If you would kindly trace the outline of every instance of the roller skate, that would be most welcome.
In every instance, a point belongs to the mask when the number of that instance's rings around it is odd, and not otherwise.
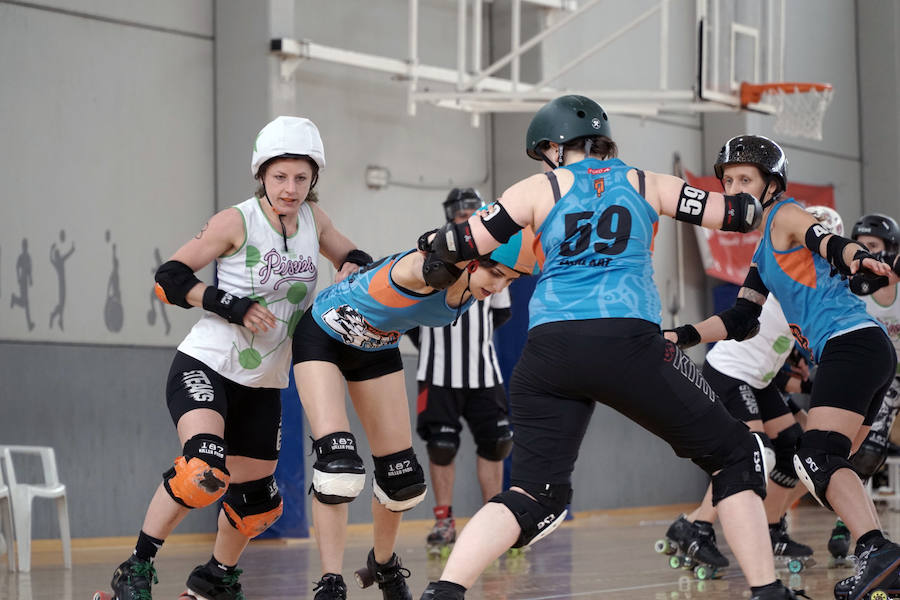
[[[827,546],[832,557],[829,563],[829,568],[836,568],[853,566],[852,560],[848,557],[850,546],[850,533],[848,529],[841,519],[837,519]]]
[[[786,568],[789,572],[794,574],[799,573],[808,567],[816,563],[812,557],[813,551],[811,547],[792,540],[788,534],[786,520],[783,516],[777,524],[768,524],[776,568]]]
[[[435,506],[434,511],[436,520],[434,525],[426,540],[427,548],[427,552],[429,557],[446,559],[449,555],[456,538],[455,521],[452,516],[452,509],[448,506]]]
[[[156,571],[151,560],[143,561],[132,555],[129,559],[122,563],[115,571],[111,581],[112,594],[97,591],[93,596],[93,600],[151,600],[151,585],[158,583]]]
[[[242,570],[237,568],[222,577],[218,576],[206,565],[199,565],[192,571],[187,580],[186,589],[180,596],[178,600],[245,600],[241,589],[241,585],[238,580]]]
[[[413,600],[405,579],[410,576],[410,571],[402,567],[401,561],[396,554],[392,554],[391,558],[388,563],[381,564],[376,561],[374,555],[374,548],[368,554],[366,567],[356,571],[355,575],[357,582],[361,588],[366,588],[376,583],[382,592],[383,600]]]
[[[862,548],[857,544],[857,561],[855,574],[838,582],[834,588],[835,600],[886,600],[900,598],[900,546],[892,542],[885,540]]]
[[[668,528],[665,538],[657,541],[654,548],[657,553],[669,555],[669,566],[674,569],[681,568],[691,570],[696,578],[701,580],[710,579],[716,577],[718,569],[728,566],[729,562],[719,551],[715,544],[715,536],[711,523],[699,521],[693,524],[682,515]]]
[[[347,596],[347,588],[341,575],[333,573],[325,573],[322,577],[315,585],[313,589],[315,593],[314,600],[346,600]]]
[[[465,588],[455,583],[444,581],[430,582],[422,594],[420,600],[464,600],[465,592]]]

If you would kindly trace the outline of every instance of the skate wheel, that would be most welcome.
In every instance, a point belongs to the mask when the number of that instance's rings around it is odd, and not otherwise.
[[[877,590],[873,592],[869,595],[870,600],[889,600],[890,596],[882,590]]]
[[[804,567],[803,561],[797,559],[793,559],[788,562],[788,570],[792,573],[798,573],[802,571]]]
[[[683,562],[681,557],[677,555],[674,555],[669,558],[669,566],[673,569],[677,569],[683,567]]]
[[[360,587],[364,589],[370,586],[375,582],[374,578],[368,568],[366,567],[355,571],[355,577],[357,582]]]
[[[690,570],[694,568],[695,564],[694,560],[689,556],[685,556],[682,560],[683,564],[683,568]]]
[[[694,576],[699,580],[703,580],[710,579],[712,576],[710,568],[704,565],[700,565],[694,568]]]
[[[104,592],[98,591],[94,593],[92,600],[114,600],[112,596],[109,594]]]
[[[190,590],[185,590],[185,591],[181,593],[178,599],[179,600],[198,600],[198,597],[193,594]]]

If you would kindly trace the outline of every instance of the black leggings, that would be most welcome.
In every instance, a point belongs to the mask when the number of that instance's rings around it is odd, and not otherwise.
[[[864,416],[863,424],[867,426],[872,424],[896,372],[897,356],[889,338],[880,327],[868,327],[843,334],[828,340],[820,358],[810,401],[810,409],[823,406],[840,408],[855,412]]]
[[[721,455],[725,449],[735,446],[747,432],[746,426],[731,416],[693,362],[671,342],[666,341],[655,324],[637,319],[598,319],[549,323],[532,329],[521,358],[514,370],[510,385],[511,412],[515,435],[512,463],[511,480],[514,485],[526,483],[570,484],[576,458],[596,402],[606,404],[669,443],[678,456],[696,459]]]

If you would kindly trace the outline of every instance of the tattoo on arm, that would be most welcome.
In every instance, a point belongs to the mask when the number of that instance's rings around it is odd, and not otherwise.
[[[195,239],[200,239],[205,231],[207,230],[209,226],[209,222],[206,222],[198,233],[196,234]]]

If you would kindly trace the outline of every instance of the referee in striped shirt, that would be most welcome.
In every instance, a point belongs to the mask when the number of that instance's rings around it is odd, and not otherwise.
[[[419,349],[417,376],[419,382],[417,432],[426,443],[429,459],[431,483],[436,503],[434,510],[436,522],[427,540],[428,553],[446,555],[455,539],[455,526],[451,507],[455,474],[454,459],[460,443],[461,418],[465,419],[476,443],[478,477],[484,503],[502,491],[502,462],[512,449],[512,432],[509,426],[506,398],[493,341],[493,330],[509,319],[511,305],[508,289],[476,303],[453,324],[438,328],[422,327],[408,334]],[[478,192],[472,188],[454,188],[443,203],[447,221],[463,222],[484,204]]]

